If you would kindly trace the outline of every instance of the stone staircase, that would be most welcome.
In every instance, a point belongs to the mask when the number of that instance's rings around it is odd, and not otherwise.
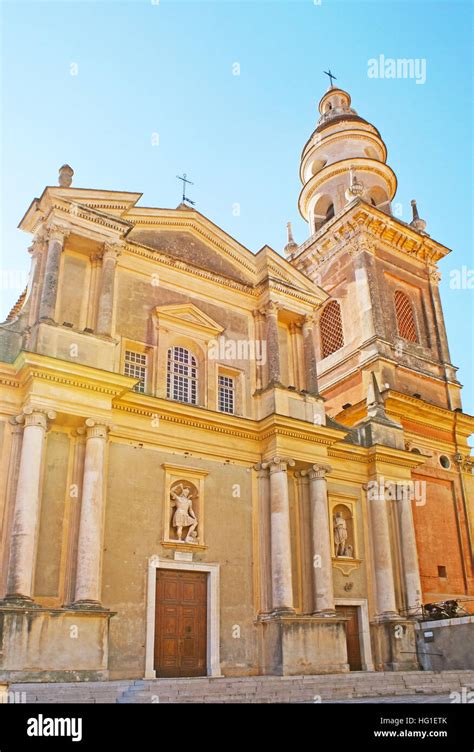
[[[166,679],[148,680],[126,680],[103,682],[48,683],[16,683],[9,686],[9,693],[17,692],[16,701],[31,703],[144,703],[301,703],[341,701],[354,698],[372,698],[376,701],[384,697],[424,695],[448,695],[465,687],[468,691],[474,689],[474,670],[453,670],[444,672],[423,671],[401,672],[353,672],[346,674],[333,674],[283,677],[271,676]]]

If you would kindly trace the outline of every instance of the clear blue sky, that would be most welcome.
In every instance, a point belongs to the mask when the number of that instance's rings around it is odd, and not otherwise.
[[[285,221],[292,220],[299,243],[309,234],[297,211],[299,157],[303,145],[315,126],[318,101],[328,84],[322,72],[331,66],[339,85],[351,92],[354,108],[379,128],[388,147],[388,161],[397,174],[404,220],[410,220],[410,199],[417,198],[420,215],[428,221],[427,232],[454,251],[440,266],[444,276],[441,288],[453,361],[464,384],[464,408],[474,414],[472,320],[473,290],[449,288],[449,270],[474,267],[472,220],[472,128],[472,5],[468,2],[378,2],[323,0],[319,5],[310,0],[248,2],[159,0],[58,2],[0,1],[2,18],[2,143],[1,241],[2,245],[2,320],[20,291],[11,282],[29,266],[29,238],[15,227],[34,196],[39,196],[45,185],[57,183],[57,168],[66,161],[75,168],[75,186],[144,192],[141,205],[175,207],[181,200],[176,174],[186,171],[195,184],[190,194],[199,210],[255,252],[265,243],[280,251],[285,243]],[[367,60],[379,56],[426,59],[427,81],[421,86],[413,80],[369,79]],[[240,63],[240,76],[233,75],[233,63]],[[235,203],[241,204],[240,216],[232,215]],[[153,133],[159,134],[159,146],[152,145]]]

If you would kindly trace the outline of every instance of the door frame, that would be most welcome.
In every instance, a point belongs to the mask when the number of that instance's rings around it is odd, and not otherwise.
[[[159,568],[172,570],[207,573],[207,638],[206,642],[207,676],[217,677],[222,676],[220,665],[220,619],[219,588],[220,564],[199,562],[182,561],[156,556],[149,557],[147,571],[146,635],[145,656],[145,679],[156,679],[156,673],[154,667],[154,653],[156,614],[156,573]]]
[[[375,669],[373,662],[370,634],[370,625],[368,613],[368,604],[367,599],[347,598],[335,598],[335,606],[353,606],[357,607],[360,641],[361,663],[363,671],[374,671]]]

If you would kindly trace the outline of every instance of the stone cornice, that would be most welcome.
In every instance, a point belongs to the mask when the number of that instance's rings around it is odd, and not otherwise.
[[[327,253],[343,252],[346,245],[352,240],[356,240],[358,235],[365,233],[370,236],[376,246],[391,252],[395,250],[433,268],[437,261],[449,254],[451,250],[429,237],[418,232],[408,224],[397,218],[387,214],[360,199],[356,199],[317,232],[301,245],[290,261],[297,266],[311,256],[313,261],[318,265]]]
[[[206,242],[234,261],[237,269],[245,269],[252,279],[249,283],[256,278],[254,255],[247,249],[228,235],[221,239],[218,235],[223,231],[218,226],[212,225],[208,228],[204,227],[209,220],[199,213],[192,211],[188,217],[183,211],[171,210],[150,210],[156,214],[141,214],[137,217],[137,209],[133,213],[129,213],[128,220],[134,228],[145,227],[184,229],[192,230]],[[250,258],[244,258],[247,253]],[[215,226],[216,232],[212,232]]]
[[[13,367],[17,375],[18,384],[23,387],[35,379],[44,380],[57,384],[61,384],[78,388],[93,392],[98,392],[114,397],[118,397],[132,388],[136,384],[136,379],[117,373],[100,370],[92,367],[48,357],[43,355],[22,351],[15,361]]]
[[[406,451],[380,445],[376,445],[368,449],[368,464],[385,463],[414,469],[424,464],[425,459],[419,455],[411,453]]]
[[[54,202],[51,208],[51,212],[57,211],[64,215],[66,215],[71,223],[75,220],[85,220],[92,223],[112,230],[120,233],[127,232],[130,228],[130,223],[123,219],[112,216],[83,205],[70,202]],[[74,225],[71,224],[71,231],[74,231]]]
[[[256,288],[257,292],[261,295],[267,290],[284,295],[284,296],[310,305],[314,307],[319,307],[326,299],[326,295],[323,299],[303,289],[297,289],[289,286],[284,280],[267,279]]]
[[[467,430],[474,431],[474,416],[463,413],[455,413],[449,409],[425,402],[418,398],[390,389],[386,394],[386,410],[392,414],[397,413],[411,420],[432,425],[433,423],[433,414],[437,415],[437,426],[442,422],[446,428],[451,428],[455,421],[464,423]],[[413,411],[409,410],[411,405],[414,407]],[[422,415],[425,420],[420,420]]]
[[[274,414],[260,421],[221,413],[160,398],[147,396],[133,392],[122,398],[114,401],[113,409],[149,419],[158,417],[160,421],[165,421],[212,432],[230,435],[255,441],[261,441],[273,437],[282,436],[329,446],[341,440],[341,431]]]
[[[216,272],[206,270],[191,263],[174,258],[167,254],[163,253],[143,244],[127,239],[126,243],[125,250],[132,255],[141,257],[154,262],[158,262],[172,269],[179,269],[213,282],[217,281],[221,284],[225,286],[242,292],[253,297],[258,297],[259,293],[258,289],[250,283],[248,285],[237,281]]]

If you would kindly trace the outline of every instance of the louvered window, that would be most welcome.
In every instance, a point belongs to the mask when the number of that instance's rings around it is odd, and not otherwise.
[[[404,339],[411,342],[418,342],[418,338],[415,321],[413,309],[412,305],[408,297],[404,292],[397,290],[394,295],[395,308],[396,312],[397,327],[399,336]]]
[[[344,340],[341,316],[340,306],[337,301],[330,301],[325,307],[320,318],[320,333],[322,358],[324,358],[341,348],[344,344]]]

